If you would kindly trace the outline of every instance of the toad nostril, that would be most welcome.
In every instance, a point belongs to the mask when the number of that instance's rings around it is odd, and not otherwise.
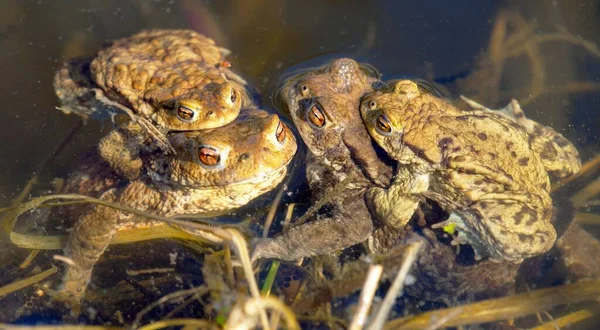
[[[250,158],[250,154],[248,153],[243,153],[245,154],[241,154],[239,157],[239,161],[244,161],[249,159]]]

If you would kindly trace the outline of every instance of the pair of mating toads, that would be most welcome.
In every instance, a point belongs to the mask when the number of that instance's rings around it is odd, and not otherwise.
[[[346,187],[330,199],[330,214],[292,228],[276,238],[257,241],[252,258],[277,258],[289,260],[335,252],[364,241],[371,252],[382,252],[407,239],[402,230],[424,197],[437,203],[451,215],[446,222],[436,224],[437,228],[454,225],[458,233],[454,243],[473,245],[477,258],[490,257],[484,263],[514,262],[546,252],[553,244],[557,235],[551,223],[552,210],[549,176],[564,177],[579,171],[580,163],[576,148],[556,131],[527,119],[515,100],[504,110],[494,111],[472,103],[477,109],[466,111],[460,110],[425,85],[407,80],[391,82],[374,91],[379,76],[372,68],[349,59],[338,59],[323,67],[301,73],[285,81],[278,92],[309,150],[306,165],[306,175],[314,200],[326,199],[338,186]],[[56,73],[55,86],[64,112],[74,112],[86,118],[127,114],[130,120],[109,133],[99,144],[98,153],[109,168],[122,178],[121,183],[96,189],[101,199],[165,216],[227,210],[243,205],[280,183],[296,150],[295,138],[277,116],[251,108],[244,81],[231,71],[224,57],[227,51],[214,45],[213,41],[189,30],[151,30],[116,42],[101,51],[91,60],[70,61]],[[65,253],[75,262],[68,267],[63,282],[62,293],[73,306],[79,306],[95,263],[120,227],[144,220],[136,216],[96,204],[87,209],[74,226]],[[377,153],[369,136],[396,162],[394,171]]]

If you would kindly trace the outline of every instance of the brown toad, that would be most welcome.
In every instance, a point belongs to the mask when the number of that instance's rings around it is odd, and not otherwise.
[[[387,90],[377,91],[365,97],[359,109],[370,134],[383,149],[402,166],[406,167],[410,175],[397,175],[392,186],[419,177],[428,182],[428,191],[423,191],[422,195],[433,199],[451,214],[447,221],[436,226],[455,225],[460,233],[453,243],[463,243],[472,245],[478,257],[489,256],[493,260],[518,262],[525,258],[540,254],[551,248],[556,237],[556,232],[550,221],[552,213],[552,201],[549,195],[550,184],[546,166],[530,140],[530,136],[525,128],[506,116],[489,111],[461,111],[448,102],[424,90],[412,81],[403,80],[395,83]],[[560,142],[567,141],[561,137]]]
[[[99,51],[93,59],[78,59],[67,62],[57,72],[54,79],[56,93],[61,101],[60,110],[66,113],[75,113],[85,118],[105,118],[120,114],[127,114],[144,130],[133,128],[139,134],[128,134],[116,129],[106,138],[112,149],[102,154],[113,167],[129,178],[134,180],[141,172],[141,162],[138,156],[139,147],[150,134],[165,151],[171,149],[165,137],[166,131],[181,131],[213,128],[222,126],[234,120],[242,107],[251,103],[245,88],[245,82],[228,68],[228,63],[225,58],[229,51],[215,45],[213,40],[190,30],[147,30],[127,38],[117,40],[111,45]],[[120,145],[119,150],[114,145]]]
[[[309,256],[328,254],[367,240],[373,232],[374,224],[365,200],[364,194],[367,188],[376,185],[388,185],[392,170],[379,159],[358,113],[359,102],[363,94],[372,90],[372,84],[378,80],[373,69],[365,65],[360,65],[352,59],[345,58],[336,60],[320,68],[306,71],[287,80],[280,90],[280,96],[289,109],[290,114],[301,136],[308,147],[306,175],[314,199],[318,200],[332,195],[330,215],[313,217],[313,221],[293,227],[283,234],[271,239],[262,240],[255,247],[253,258],[275,258],[291,260]]]
[[[245,205],[256,197],[272,189],[281,182],[287,171],[287,166],[296,151],[296,141],[290,130],[279,120],[278,116],[254,109],[243,110],[235,122],[219,128],[173,134],[168,138],[177,152],[177,156],[166,156],[161,153],[147,159],[147,174],[125,185],[108,190],[101,195],[101,199],[139,210],[165,216],[226,211]],[[64,253],[75,263],[68,266],[65,274],[60,298],[67,300],[76,311],[91,275],[93,266],[109,244],[112,237],[120,227],[136,225],[153,225],[142,217],[99,205],[92,205],[79,219],[73,227]]]

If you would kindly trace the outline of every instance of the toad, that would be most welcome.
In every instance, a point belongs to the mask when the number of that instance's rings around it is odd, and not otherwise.
[[[177,152],[177,156],[158,153],[153,157],[147,156],[146,173],[138,179],[121,186],[109,189],[100,195],[100,199],[143,211],[168,217],[184,214],[197,214],[227,211],[245,205],[253,199],[277,186],[287,173],[287,165],[293,157],[297,148],[295,138],[287,126],[276,115],[255,109],[242,110],[236,121],[218,128],[188,132],[171,133],[169,140]],[[76,312],[91,276],[93,266],[109,244],[112,237],[117,230],[126,226],[153,225],[141,216],[100,205],[91,205],[73,226],[64,254],[74,262],[66,268],[59,299],[65,299]]]
[[[222,126],[234,120],[243,106],[248,106],[251,102],[243,80],[229,69],[230,64],[224,59],[229,51],[216,45],[213,40],[190,30],[146,30],[127,38],[117,40],[111,45],[99,51],[93,59],[76,59],[65,63],[57,72],[54,79],[56,93],[61,102],[59,109],[66,113],[76,113],[85,119],[114,117],[119,114],[125,114],[132,118],[131,123],[135,125],[133,134],[127,133],[129,126],[125,125],[125,132],[117,129],[106,137],[106,142],[100,145],[101,155],[123,175],[132,180],[141,174],[141,161],[138,154],[140,146],[150,137],[166,151],[173,151],[165,135],[169,131],[182,131],[212,128]],[[110,145],[106,151],[105,145]]]
[[[365,198],[366,189],[375,185],[384,186],[388,184],[391,177],[391,169],[379,159],[358,113],[358,108],[361,97],[372,89],[372,84],[378,80],[375,69],[344,57],[319,68],[303,72],[285,81],[278,94],[289,110],[290,114],[301,136],[308,148],[306,175],[313,199],[318,200],[331,196],[329,214],[313,217],[313,221],[295,226],[279,236],[259,241],[254,248],[253,259],[264,258],[274,258],[290,260],[311,256],[328,254],[365,241],[371,236],[374,226]]]
[[[531,141],[537,141],[527,132],[533,132],[517,122],[522,114],[512,117],[488,111],[463,111],[408,80],[394,82],[389,88],[366,95],[361,104],[360,111],[371,137],[406,170],[395,177],[392,185],[406,185],[406,180],[413,180],[417,177],[428,182],[420,194],[438,202],[450,215],[449,219],[435,227],[454,228],[459,232],[452,244],[471,244],[478,259],[488,255],[492,261],[519,262],[525,258],[541,254],[551,248],[556,238],[556,232],[550,221],[552,213],[552,201],[549,194],[550,184],[547,169],[554,168]],[[567,140],[554,131],[556,138],[544,139],[556,143],[558,147]],[[408,219],[394,219],[396,227],[405,224]]]

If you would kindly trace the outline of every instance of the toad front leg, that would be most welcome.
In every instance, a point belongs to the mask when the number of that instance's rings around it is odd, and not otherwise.
[[[368,189],[365,197],[370,210],[377,219],[384,224],[393,228],[401,228],[406,225],[418,207],[419,199],[418,194],[427,190],[429,186],[429,175],[425,174],[419,175],[411,173],[406,166],[400,166],[391,185],[386,189],[379,187],[372,187]]]
[[[370,235],[373,229],[373,224],[362,193],[355,193],[338,202],[333,211],[333,216],[326,218],[320,218],[312,222],[293,227],[285,233],[272,239],[266,239],[259,242],[254,249],[252,260],[263,258],[274,258],[286,260],[295,260],[301,258],[332,253],[365,241]]]
[[[130,180],[135,180],[141,175],[143,163],[140,157],[140,146],[143,145],[144,136],[144,132],[141,127],[134,123],[130,122],[125,126],[121,128],[113,130],[107,135],[101,139],[98,147],[98,151],[101,157],[110,165],[112,169],[120,175]]]

